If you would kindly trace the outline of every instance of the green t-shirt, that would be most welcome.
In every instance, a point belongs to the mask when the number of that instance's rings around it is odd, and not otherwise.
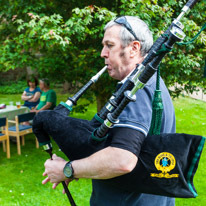
[[[38,105],[37,110],[41,109],[42,107],[46,105],[47,102],[51,102],[52,104],[52,106],[48,109],[52,109],[51,110],[55,107],[56,107],[56,94],[54,90],[51,89],[46,92],[43,92],[43,90],[40,98],[40,101]]]

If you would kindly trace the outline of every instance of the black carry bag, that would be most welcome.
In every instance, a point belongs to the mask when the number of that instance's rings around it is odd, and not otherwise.
[[[197,193],[193,183],[193,179],[196,172],[203,147],[204,147],[205,137],[198,136],[194,135],[182,134],[175,133],[177,134],[165,134],[148,136],[144,142],[142,146],[137,165],[134,170],[130,173],[122,176],[107,180],[101,180],[110,185],[124,188],[125,190],[138,192],[172,197],[193,198],[197,196]]]

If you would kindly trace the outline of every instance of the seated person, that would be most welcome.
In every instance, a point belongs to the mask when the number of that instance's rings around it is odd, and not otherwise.
[[[30,112],[34,112],[38,113],[39,111],[46,110],[51,110],[55,108],[56,106],[56,94],[54,90],[50,89],[50,84],[48,79],[46,78],[42,79],[41,79],[39,83],[40,88],[42,92],[40,99],[40,101],[38,105]]]
[[[37,87],[38,83],[38,81],[36,77],[29,77],[27,80],[27,84],[28,86],[24,91],[21,97],[22,100],[25,101],[24,104],[24,106],[26,106],[30,109],[31,109],[35,107],[39,104],[39,100],[41,95],[41,91],[39,87]]]

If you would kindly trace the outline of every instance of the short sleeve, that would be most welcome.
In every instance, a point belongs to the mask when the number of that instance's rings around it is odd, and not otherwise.
[[[150,126],[152,117],[152,99],[153,97],[154,89],[148,86],[147,86],[142,89],[138,90],[136,94],[136,101],[134,102],[130,102],[123,111],[119,117],[119,123],[114,125],[114,127],[119,127],[130,128],[138,131],[141,132],[145,135],[147,135],[149,131]]]
[[[111,129],[108,139],[109,138],[111,137],[111,141],[110,146],[120,148],[131,152],[137,156],[138,158],[141,148],[141,146],[145,138],[145,136],[143,133],[133,129],[129,128],[120,127],[116,127],[116,128]]]
[[[26,92],[30,91],[29,90],[28,86],[24,91]]]
[[[36,92],[40,92],[41,94],[41,91],[39,87],[36,87]]]
[[[52,102],[53,103],[56,97],[56,95],[54,91],[52,90],[51,90],[48,95],[47,100],[47,102]]]

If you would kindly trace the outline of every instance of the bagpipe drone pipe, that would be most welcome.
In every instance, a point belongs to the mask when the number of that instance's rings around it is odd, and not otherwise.
[[[134,71],[125,82],[112,96],[99,113],[95,115],[91,121],[74,118],[68,116],[72,108],[80,97],[99,77],[91,79],[82,89],[65,103],[60,103],[54,110],[48,111],[41,111],[35,117],[33,123],[33,130],[40,144],[44,146],[45,150],[51,150],[50,137],[52,137],[62,151],[71,160],[77,160],[88,156],[108,146],[108,138],[110,138],[110,130],[114,124],[118,123],[118,118],[121,113],[129,102],[136,100],[135,93],[144,86],[156,71],[158,66],[163,58],[172,48],[175,43],[184,39],[185,35],[182,30],[183,27],[180,20],[188,10],[192,8],[197,1],[189,0],[182,10],[181,14],[172,23],[166,32],[155,42],[144,60]],[[197,135],[179,134],[161,134],[159,135],[148,135],[143,143],[136,167],[131,173],[107,180],[101,180],[110,185],[118,187],[122,187],[126,190],[130,191],[174,197],[196,197],[197,195],[193,182],[193,178],[197,169],[200,157],[204,144],[205,138]]]

